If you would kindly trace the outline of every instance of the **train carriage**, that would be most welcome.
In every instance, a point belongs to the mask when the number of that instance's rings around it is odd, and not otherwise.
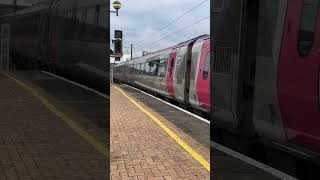
[[[12,60],[10,66],[17,69],[40,69],[59,74],[88,85],[98,89],[104,92],[106,87],[104,82],[109,76],[109,69],[107,61],[107,42],[108,30],[107,25],[109,20],[107,10],[108,3],[103,0],[37,0],[35,5],[13,13],[0,17],[0,24],[7,23],[10,25],[11,32],[10,55]]]
[[[120,64],[115,66],[116,75],[114,76],[115,80],[121,81],[150,90],[155,93],[178,102],[183,106],[196,108],[208,113],[210,108],[210,73],[209,69],[210,59],[210,37],[207,35],[203,35],[184,42],[180,43],[175,46],[139,57]],[[126,80],[125,80],[121,77],[126,77]],[[123,70],[127,67],[127,71]]]

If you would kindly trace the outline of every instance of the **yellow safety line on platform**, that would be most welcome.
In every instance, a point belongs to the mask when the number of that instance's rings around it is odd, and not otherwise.
[[[94,138],[94,137],[89,134],[84,130],[76,123],[66,115],[62,112],[59,110],[44,97],[39,93],[31,87],[15,78],[4,72],[2,72],[6,77],[12,80],[22,87],[30,92],[44,104],[47,109],[48,109],[58,117],[64,121],[73,131],[79,135],[95,148],[96,150],[105,156],[109,157],[108,149]]]
[[[136,106],[142,111],[146,114],[155,122],[172,138],[181,146],[206,169],[206,170],[210,172],[210,163],[209,163],[195,151],[188,145],[177,135],[171,130],[163,123],[156,117],[150,113],[150,112],[145,109],[138,103],[128,95],[122,90],[119,88],[115,86],[112,87],[114,87],[119,91],[127,98]]]

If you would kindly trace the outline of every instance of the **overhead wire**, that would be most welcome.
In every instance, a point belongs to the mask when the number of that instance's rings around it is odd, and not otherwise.
[[[159,30],[156,32],[160,32],[162,31],[171,25],[175,22],[182,18],[184,16],[189,13],[203,4],[207,1],[209,0],[204,0],[198,4],[187,11],[170,22]],[[153,33],[152,33],[145,38],[137,43],[136,44],[135,42],[136,46],[138,46],[143,42],[148,39],[155,34]]]
[[[154,41],[148,45],[152,45],[171,36],[177,33],[184,31],[193,26],[205,20],[206,19],[210,18],[210,16],[208,16],[206,17],[201,19],[183,28],[179,29],[179,30],[174,32],[159,39],[155,41]],[[142,48],[139,49],[134,52],[136,52],[144,49]]]

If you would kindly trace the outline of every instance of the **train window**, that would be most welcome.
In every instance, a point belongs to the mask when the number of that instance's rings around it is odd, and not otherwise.
[[[100,10],[100,5],[96,5],[95,18],[95,24],[99,24]]]
[[[181,54],[183,55],[178,56],[177,60],[176,65],[174,76],[175,78],[179,78],[179,82],[184,76],[185,70],[185,67],[183,63],[184,63],[185,59],[185,54]]]
[[[182,60],[181,56],[182,55],[178,56],[176,62],[176,66],[180,65]]]
[[[82,17],[83,19],[84,9],[78,9],[77,12],[76,16],[78,21],[81,22],[83,21]]]
[[[149,75],[150,71],[150,68],[149,63],[145,63],[145,75]]]
[[[203,71],[203,79],[206,80],[208,76],[209,72],[210,64],[210,51],[206,56],[205,63]]]
[[[319,0],[304,0],[302,12],[301,22],[300,27],[298,39],[298,49],[300,56],[307,56],[309,53],[313,45],[316,20],[318,9]]]
[[[87,12],[87,8],[83,9],[82,22],[86,22]]]
[[[191,80],[195,80],[196,76],[197,63],[198,63],[199,52],[193,52],[192,55],[191,69],[190,74],[190,78]]]
[[[154,62],[149,62],[150,71],[149,74],[151,76],[153,76],[155,71],[155,66]]]
[[[72,19],[76,19],[77,17],[77,9],[74,8],[72,11]]]
[[[140,69],[142,76],[145,72],[144,71],[144,67],[145,67],[144,63],[141,63],[141,65]]]
[[[67,18],[71,19],[73,14],[73,13],[70,9],[67,13]]]
[[[88,8],[87,11],[87,15],[86,20],[87,24],[95,24],[95,12],[96,14],[95,8]]]
[[[157,66],[157,61],[151,61],[153,62],[149,62],[150,70],[150,75],[152,76],[156,76],[157,75],[157,71],[158,67],[157,68],[158,64]]]
[[[133,72],[131,73],[136,74],[136,64],[133,64],[132,67]]]
[[[100,7],[101,11],[100,9],[99,22],[99,26],[104,27],[106,28],[107,26],[107,21],[108,23],[107,17],[108,19],[107,14],[107,7],[104,5]]]
[[[139,63],[138,70],[138,74],[142,74],[142,65],[143,64]]]
[[[134,70],[134,64],[131,64],[131,74],[135,74],[134,72],[135,68]]]
[[[160,59],[159,66],[159,71],[158,76],[163,77],[167,76],[166,75],[166,69],[167,59],[162,59],[161,61]]]
[[[134,74],[134,64],[131,64],[131,66],[130,64],[131,74]]]
[[[224,0],[214,0],[213,5],[213,13],[220,13],[221,12],[223,8]]]
[[[161,59],[154,61],[155,71],[154,69],[153,75],[156,76],[160,76],[157,74],[159,74],[160,60]]]
[[[139,64],[135,64],[134,67],[135,71],[134,69],[135,73],[135,74],[139,74]]]

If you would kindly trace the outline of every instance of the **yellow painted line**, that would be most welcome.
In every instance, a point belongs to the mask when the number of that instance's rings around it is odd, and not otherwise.
[[[115,86],[112,87],[116,88],[119,91],[127,98],[136,106],[147,115],[155,122],[172,138],[181,146],[206,169],[206,170],[210,172],[210,163],[209,163],[200,155],[195,151],[188,145],[177,135],[171,130],[163,123],[156,117],[150,113],[150,112],[145,109],[138,103],[128,95],[122,90],[119,88]]]
[[[99,152],[105,156],[109,157],[109,152],[107,148],[98,141],[84,130],[76,123],[61,111],[59,110],[44,97],[39,93],[31,87],[15,78],[4,72],[2,72],[6,77],[12,80],[22,87],[27,90],[31,93],[42,102],[42,104],[54,114],[65,122],[73,131],[79,135],[90,144]]]

